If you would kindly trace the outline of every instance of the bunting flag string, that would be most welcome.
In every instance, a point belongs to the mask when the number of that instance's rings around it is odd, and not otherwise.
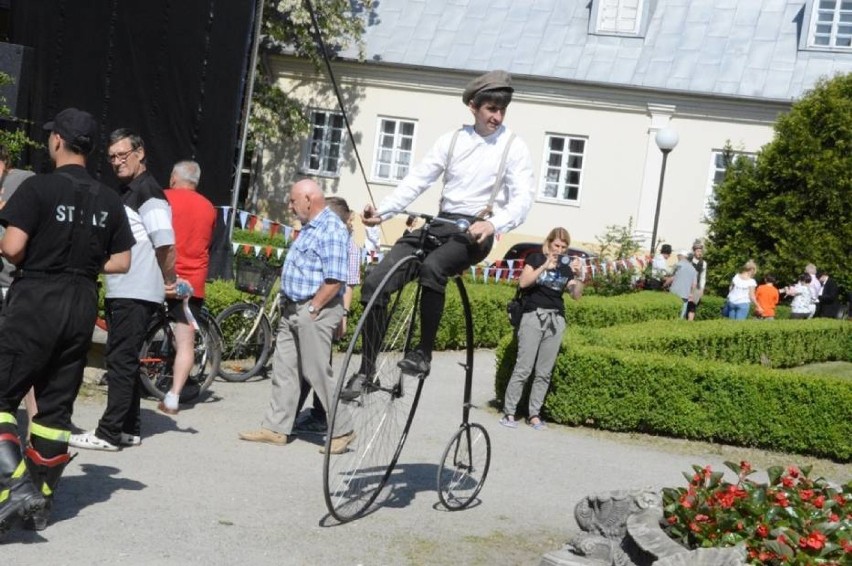
[[[273,237],[280,233],[284,234],[285,242],[291,242],[290,234],[294,231],[292,227],[283,224],[274,220],[254,214],[244,210],[234,209],[229,206],[215,207],[221,209],[224,223],[227,224],[232,211],[237,214],[240,228],[258,232]]]
[[[632,257],[627,259],[609,260],[597,258],[579,258],[583,265],[584,277],[595,277],[599,274],[605,276],[610,273],[625,271],[638,273],[642,271],[647,263],[646,259],[641,257]],[[490,279],[496,282],[508,282],[516,280],[522,272],[524,262],[520,260],[505,260],[505,266],[493,265],[485,263],[478,264],[470,267],[470,274],[473,279],[488,283]]]

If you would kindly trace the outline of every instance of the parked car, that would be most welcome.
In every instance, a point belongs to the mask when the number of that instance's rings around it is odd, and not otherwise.
[[[542,243],[525,242],[513,245],[504,255],[503,259],[496,261],[515,260],[525,260],[529,254],[542,251]],[[574,247],[568,247],[567,255],[574,257],[579,257],[585,259],[598,257],[597,255],[589,251]]]

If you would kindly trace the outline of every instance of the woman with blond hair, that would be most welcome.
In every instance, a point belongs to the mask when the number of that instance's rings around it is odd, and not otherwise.
[[[533,372],[534,377],[529,397],[528,422],[536,431],[546,428],[540,416],[540,410],[549,387],[551,376],[566,325],[564,309],[563,292],[567,289],[575,300],[582,295],[583,266],[579,259],[566,255],[571,240],[567,229],[559,227],[551,230],[542,247],[542,253],[535,253],[528,256],[519,280],[519,285],[523,292],[524,302],[523,314],[518,329],[518,351],[515,366],[506,390],[504,402],[504,416],[499,423],[509,428],[517,428],[515,413],[527,380]]]
[[[757,284],[754,278],[757,270],[757,266],[753,260],[748,260],[741,268],[739,272],[732,278],[726,304],[727,318],[737,320],[742,320],[746,319],[749,313],[750,305],[754,304],[756,313],[762,315],[763,310],[756,298],[755,291]]]

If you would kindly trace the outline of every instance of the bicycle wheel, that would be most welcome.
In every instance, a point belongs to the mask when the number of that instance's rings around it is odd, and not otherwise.
[[[195,334],[195,361],[186,384],[181,394],[181,400],[190,401],[208,389],[219,372],[221,357],[221,348],[223,339],[219,328],[214,319],[206,309],[202,308],[201,313],[197,320],[199,328]],[[194,397],[188,387],[198,388]]]
[[[331,515],[343,523],[361,517],[376,499],[392,473],[404,444],[422,391],[423,380],[400,372],[397,364],[412,346],[420,291],[419,284],[412,282],[404,283],[399,290],[388,295],[386,307],[377,304],[391,278],[403,276],[409,282],[419,269],[420,260],[411,255],[397,263],[382,281],[364,311],[354,332],[345,356],[330,413],[330,432],[326,440],[323,477],[326,503]],[[371,344],[375,345],[377,353],[371,380],[364,384],[360,396],[352,401],[342,400],[340,394],[350,376],[360,371],[365,337],[368,330],[376,334]],[[349,432],[343,428],[349,428],[355,435],[344,454],[330,454],[331,437]],[[370,320],[379,322],[375,324],[364,324]]]
[[[163,399],[172,386],[173,378],[173,367],[176,351],[173,327],[174,320],[159,318],[148,330],[140,352],[140,378],[145,389],[149,395],[158,399]],[[209,315],[202,314],[198,321],[200,329],[195,333],[194,362],[180,396],[180,402],[186,403],[194,401],[210,386],[218,371],[220,352],[214,332],[211,328]]]
[[[163,399],[166,393],[171,387],[173,374],[172,374],[175,355],[175,341],[172,329],[166,318],[158,318],[149,328],[144,339],[140,353],[140,359],[139,376],[144,388],[149,395],[158,399]]]
[[[260,306],[250,303],[237,303],[226,308],[215,318],[223,336],[219,374],[225,380],[235,382],[244,381],[258,374],[264,367],[270,355],[273,333],[269,322],[265,315],[260,314]]]
[[[467,423],[462,425],[450,440],[444,451],[437,476],[437,489],[440,501],[447,509],[452,511],[464,509],[473,502],[483,486],[490,467],[491,449],[490,438],[485,428],[477,423]]]

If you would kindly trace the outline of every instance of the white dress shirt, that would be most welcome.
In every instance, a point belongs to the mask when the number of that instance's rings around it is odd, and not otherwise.
[[[464,126],[457,137],[449,165],[447,164],[449,151],[455,131],[448,132],[440,137],[421,162],[414,167],[389,196],[384,199],[379,207],[379,214],[386,219],[403,210],[443,175],[444,185],[441,201],[441,212],[474,216],[481,212],[488,204],[506,145],[512,134],[505,126],[501,126],[494,134],[484,137],[477,134],[472,126]],[[522,224],[530,209],[535,191],[535,178],[528,148],[520,138],[515,136],[509,149],[503,178],[494,202],[492,215],[489,219],[498,233],[508,232]]]

